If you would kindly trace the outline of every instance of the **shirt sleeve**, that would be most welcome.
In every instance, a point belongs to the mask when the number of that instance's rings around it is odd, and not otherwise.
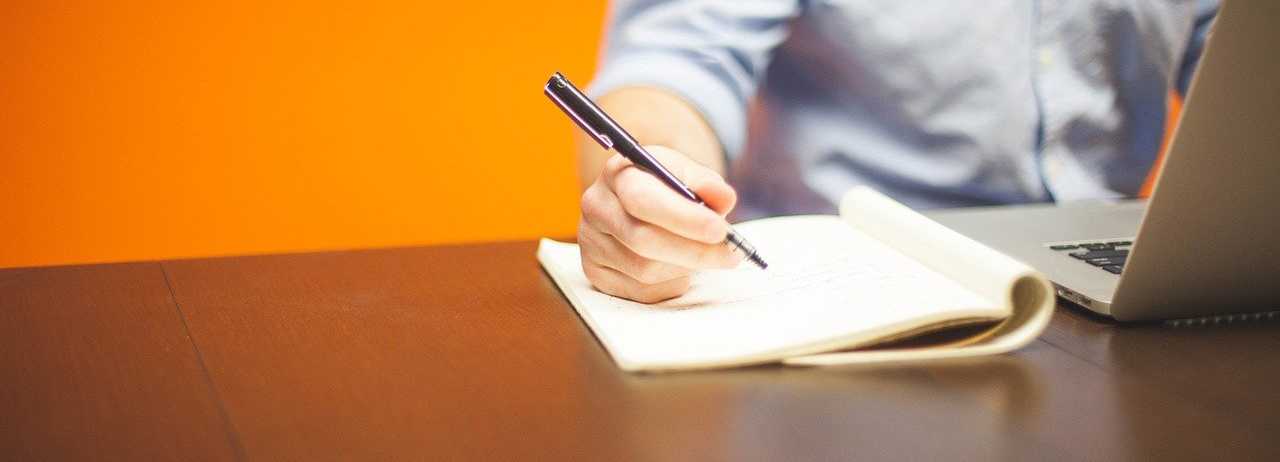
[[[1196,14],[1191,38],[1177,76],[1176,87],[1179,94],[1185,96],[1188,90],[1209,33],[1216,17],[1219,5],[1219,0],[1197,0],[1196,5]]]
[[[736,158],[745,144],[747,103],[754,93],[776,47],[786,39],[789,20],[799,14],[801,0],[670,0],[617,0],[611,5],[604,48],[599,69],[587,93],[595,97],[624,86],[642,86],[660,88],[677,94],[697,109],[715,132],[729,159]]]

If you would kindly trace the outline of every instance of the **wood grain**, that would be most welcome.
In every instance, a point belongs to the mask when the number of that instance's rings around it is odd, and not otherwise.
[[[1280,411],[1271,389],[1280,378],[1277,362],[1268,358],[1280,336],[1277,324],[1195,332],[1150,326],[1118,327],[1061,308],[1043,339],[1016,354],[961,363],[853,369],[793,369],[770,367],[670,375],[628,375],[619,371],[533,260],[534,243],[519,243],[193,260],[164,263],[196,343],[248,456],[263,459],[643,459],[750,460],[829,459],[1144,459],[1275,458],[1280,450],[1273,438]]]
[[[587,458],[607,454],[607,439],[597,438],[615,414],[594,405],[619,406],[618,402],[590,397],[620,387],[621,378],[539,272],[528,243],[182,261],[165,263],[195,339],[203,350],[208,367],[249,456],[269,460],[466,457],[489,459],[501,457],[558,458],[576,454]]]
[[[159,264],[149,263],[0,271],[0,456],[6,460],[226,460],[235,458],[235,445],[197,356],[173,303]]]

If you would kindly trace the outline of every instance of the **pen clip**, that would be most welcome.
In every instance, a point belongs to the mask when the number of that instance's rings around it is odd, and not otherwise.
[[[568,103],[561,97],[560,92],[564,92],[572,94],[569,85],[561,74],[557,72],[547,83],[544,89],[544,93],[567,115],[581,128],[588,133],[606,150],[614,149],[614,141],[594,127],[575,110],[572,105]],[[586,96],[580,96],[582,99]]]

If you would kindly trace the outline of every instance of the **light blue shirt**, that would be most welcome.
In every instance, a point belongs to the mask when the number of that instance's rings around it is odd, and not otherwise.
[[[833,212],[840,195],[854,185],[868,184],[916,208],[1127,197],[1136,195],[1157,155],[1162,139],[1169,91],[1186,88],[1217,6],[1216,1],[1174,0],[973,0],[653,1],[614,1],[600,69],[589,91],[595,96],[628,85],[659,87],[681,96],[699,110],[717,135],[730,162],[729,181],[740,191],[740,216]]]

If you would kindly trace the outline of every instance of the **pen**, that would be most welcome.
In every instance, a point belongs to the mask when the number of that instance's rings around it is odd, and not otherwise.
[[[606,150],[615,149],[637,166],[655,176],[661,181],[679,194],[690,200],[703,205],[708,205],[700,197],[663,166],[649,153],[627,132],[562,75],[558,71],[550,77],[544,88],[544,93],[581,128]],[[733,247],[759,268],[766,269],[768,265],[759,255],[756,249],[730,226],[724,243]]]

